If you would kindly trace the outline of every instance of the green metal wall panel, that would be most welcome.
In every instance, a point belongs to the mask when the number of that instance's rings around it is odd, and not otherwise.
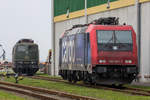
[[[87,7],[89,8],[95,6],[101,5],[107,3],[108,0],[87,0]],[[118,0],[110,0],[110,2],[116,1]]]
[[[66,14],[67,10],[68,7],[69,9],[69,11],[72,12],[84,9],[84,1],[86,0],[54,0],[54,16],[58,16],[64,14]],[[108,0],[87,0],[87,6],[88,8],[100,5],[107,3]],[[116,1],[118,0],[110,0],[110,2]]]

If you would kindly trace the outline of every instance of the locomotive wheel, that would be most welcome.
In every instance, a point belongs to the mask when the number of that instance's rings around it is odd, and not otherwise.
[[[84,81],[83,79],[84,84],[90,84],[91,83],[90,80],[90,75],[86,74],[84,77]]]
[[[77,81],[78,80],[73,80],[73,83],[76,83]]]
[[[123,88],[123,84],[118,84],[118,88]]]
[[[91,83],[92,85],[96,85],[96,80],[98,80],[98,75],[96,73],[92,73],[91,76]]]
[[[73,80],[72,81],[72,77],[71,74],[68,78],[68,80],[71,84]]]
[[[115,88],[119,88],[119,89],[123,88],[123,84],[112,84],[112,87]]]
[[[72,83],[72,80],[70,79],[67,80],[71,83]]]
[[[79,77],[77,72],[74,72],[72,76],[73,76],[73,83],[76,83],[78,81],[78,77]]]
[[[89,84],[89,82],[85,79],[83,80],[84,84]]]

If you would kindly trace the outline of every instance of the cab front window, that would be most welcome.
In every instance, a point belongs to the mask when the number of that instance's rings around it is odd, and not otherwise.
[[[126,51],[131,51],[132,49],[132,43],[133,45],[132,40],[132,36],[131,31],[118,31],[112,30],[108,31],[102,30],[97,30],[97,39],[98,49],[103,51],[116,50],[120,51],[124,51],[128,50]]]

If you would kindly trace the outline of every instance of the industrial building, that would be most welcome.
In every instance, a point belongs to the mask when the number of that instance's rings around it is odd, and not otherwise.
[[[79,24],[83,24],[88,23],[98,18],[103,17],[119,17],[120,24],[126,23],[128,25],[132,25],[135,30],[137,34],[137,38],[138,42],[137,41],[138,46],[139,62],[140,72],[139,76],[140,78],[140,82],[150,82],[150,0],[51,0],[52,6],[52,16],[53,14],[52,21],[52,46],[53,58],[51,70],[52,71],[52,75],[58,75],[59,55],[59,39],[62,33],[67,29],[71,28],[73,26],[71,25]]]

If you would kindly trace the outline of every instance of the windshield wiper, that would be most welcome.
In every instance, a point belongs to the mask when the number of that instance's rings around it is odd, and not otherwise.
[[[113,44],[114,34],[112,34],[112,36],[108,41],[108,43],[107,41],[105,45],[104,43],[104,47],[108,47],[111,48],[113,46],[109,45],[107,45],[111,43],[111,40]]]
[[[104,47],[113,48],[114,46],[119,46],[119,47],[126,47],[126,45],[124,43],[122,43],[119,41],[118,38],[117,38],[115,33],[112,34],[112,36],[106,44],[104,44]],[[115,31],[114,31],[115,32]],[[112,41],[112,42],[111,42]]]

